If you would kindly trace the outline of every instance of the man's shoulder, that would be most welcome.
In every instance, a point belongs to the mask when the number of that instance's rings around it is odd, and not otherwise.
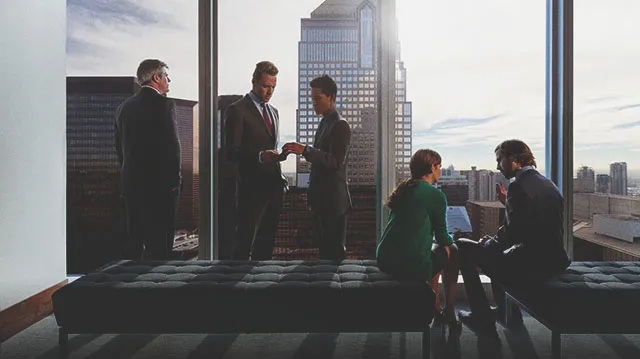
[[[521,189],[526,192],[535,191],[543,191],[548,193],[552,192],[560,196],[560,192],[555,183],[545,176],[536,170],[530,170],[525,173],[519,179],[511,183],[509,188],[511,189],[511,186],[523,188]]]
[[[253,105],[252,101],[247,95],[244,96],[231,103],[227,108],[228,109],[242,109],[246,108],[249,104]]]

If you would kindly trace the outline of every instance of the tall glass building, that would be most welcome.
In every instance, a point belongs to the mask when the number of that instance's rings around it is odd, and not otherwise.
[[[376,27],[376,7],[373,2],[365,0],[326,0],[312,12],[310,18],[301,18],[301,40],[299,44],[299,83],[297,119],[297,141],[304,144],[313,144],[314,136],[321,118],[315,115],[311,101],[311,90],[309,83],[314,77],[324,74],[330,75],[338,84],[337,109],[350,124],[352,133],[349,157],[348,178],[350,186],[375,186],[378,144],[377,109],[378,89]],[[409,162],[411,154],[411,137],[412,133],[411,102],[406,102],[406,72],[403,62],[398,60],[396,66],[395,154],[396,166],[396,178],[400,180],[409,176]],[[303,187],[308,186],[309,164],[301,157],[297,157],[297,185]]]

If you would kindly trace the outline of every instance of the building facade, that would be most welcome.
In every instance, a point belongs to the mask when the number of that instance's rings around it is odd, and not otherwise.
[[[473,231],[471,239],[476,240],[476,241],[484,235],[495,235],[504,217],[505,207],[499,201],[468,201],[466,206]]]
[[[327,0],[314,10],[309,17],[301,19],[301,40],[299,44],[299,70],[297,122],[297,141],[304,144],[312,144],[316,130],[321,119],[314,113],[311,101],[311,90],[309,83],[315,77],[328,73],[338,84],[338,91],[336,104],[339,112],[350,124],[352,133],[347,176],[350,186],[375,186],[378,148],[377,103],[379,94],[378,87],[376,29],[376,7],[374,3],[366,0],[359,1],[349,0]],[[398,180],[409,177],[409,161],[411,154],[411,136],[412,132],[411,115],[411,102],[406,101],[406,70],[402,61],[396,61],[396,81],[395,144],[396,176]],[[297,184],[302,187],[306,187],[310,165],[302,157],[298,157],[296,165],[297,171]]]
[[[593,169],[587,166],[583,166],[578,169],[576,178],[574,182],[574,192],[593,193],[595,190],[595,173]]]
[[[610,192],[611,194],[622,195],[627,195],[628,193],[627,162],[616,162],[611,164],[610,165],[610,182],[611,180]]]
[[[67,262],[69,273],[84,273],[120,256],[123,242],[126,237],[126,227],[120,182],[120,170],[115,145],[115,113],[118,106],[125,100],[137,92],[140,88],[134,77],[67,77]],[[182,164],[183,187],[176,214],[176,229],[193,230],[197,224],[197,186],[193,185],[194,137],[194,102],[175,98],[176,108],[176,123],[182,150]]]
[[[610,193],[610,176],[607,174],[598,174],[596,177],[596,192],[599,193]]]

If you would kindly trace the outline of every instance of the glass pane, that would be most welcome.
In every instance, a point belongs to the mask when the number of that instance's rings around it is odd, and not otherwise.
[[[507,187],[508,181],[496,168],[495,147],[503,141],[514,138],[522,140],[531,147],[540,172],[545,172],[545,31],[546,3],[532,0],[522,1],[494,0],[428,1],[397,0],[399,39],[402,46],[401,60],[406,70],[406,99],[412,103],[410,109],[413,120],[412,141],[412,152],[425,147],[435,150],[442,156],[443,170],[439,185],[451,206],[466,206],[473,228],[470,238],[477,239],[484,234],[495,234],[505,207],[496,200],[495,184],[502,183]]]
[[[280,150],[283,144],[294,141],[313,147],[321,119],[314,111],[311,99],[310,81],[319,75],[328,74],[336,81],[338,88],[336,108],[350,124],[351,136],[347,170],[347,179],[353,205],[347,220],[347,252],[349,258],[374,258],[376,235],[376,199],[377,121],[377,79],[376,2],[347,2],[337,6],[334,1],[311,0],[272,0],[258,11],[245,11],[256,3],[246,0],[224,0],[219,2],[219,88],[222,118],[226,107],[252,90],[251,76],[257,63],[264,60],[272,61],[278,68],[277,87],[270,102],[279,111],[279,137],[276,149]],[[301,156],[290,155],[281,165],[290,187],[285,199],[276,237],[275,259],[314,258],[318,257],[318,243],[313,241],[312,217],[307,205],[307,193],[311,164]],[[220,206],[220,220],[219,245],[223,246],[222,255],[234,240],[235,216],[234,199],[231,195],[234,182],[233,164],[227,162],[228,171],[219,171],[229,186],[222,190],[225,200]],[[396,116],[400,121],[410,116],[411,107],[407,106]],[[220,162],[226,162],[223,155]]]
[[[135,78],[138,65],[144,58],[158,58],[169,66],[170,83],[168,95],[176,104],[176,130],[181,146],[181,170],[183,183],[175,214],[175,228],[174,257],[190,258],[197,254],[198,192],[197,104],[198,96],[198,10],[196,1],[187,2],[171,0],[158,1],[114,2],[71,1],[67,2],[68,35],[67,40],[67,265],[68,273],[84,273],[115,259],[122,258],[126,235],[125,205],[121,193],[121,169],[116,150],[114,126],[116,107],[141,89]]]
[[[593,0],[575,1],[574,16],[574,174],[574,260],[638,260],[640,256],[640,244],[632,242],[640,236],[640,159],[640,93],[637,89],[637,80],[640,75],[640,48],[634,45],[640,33],[637,20],[640,15],[640,5],[637,1],[613,0],[605,3]]]

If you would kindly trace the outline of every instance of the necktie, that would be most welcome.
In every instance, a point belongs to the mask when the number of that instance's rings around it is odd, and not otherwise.
[[[267,107],[265,102],[262,103],[263,116],[266,126],[270,134],[273,134],[272,124],[270,119],[269,116]]]

